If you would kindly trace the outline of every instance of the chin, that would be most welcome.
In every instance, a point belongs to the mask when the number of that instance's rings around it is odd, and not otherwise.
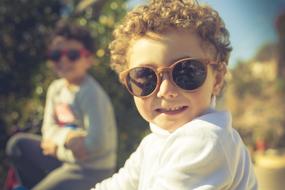
[[[167,122],[162,122],[156,123],[157,126],[161,128],[171,132],[176,130],[177,129],[181,127],[185,124],[187,123],[183,122],[179,123],[176,122],[178,121],[174,120],[170,122],[169,121]]]

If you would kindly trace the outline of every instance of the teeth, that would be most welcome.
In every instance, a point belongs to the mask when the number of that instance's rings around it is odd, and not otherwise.
[[[161,113],[173,112],[182,110],[188,106],[179,106],[177,107],[170,107],[164,108],[166,107],[162,108],[158,108],[155,110]]]
[[[176,111],[184,107],[174,107],[172,108],[167,108],[164,110],[169,111]]]

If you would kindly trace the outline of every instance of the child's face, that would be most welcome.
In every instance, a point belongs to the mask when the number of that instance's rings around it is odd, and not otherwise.
[[[60,36],[58,36],[53,39],[49,48],[49,59],[51,60],[54,71],[61,77],[64,78],[71,83],[78,84],[80,83],[85,76],[87,71],[91,64],[91,58],[89,54],[90,54],[79,41],[66,39]]]
[[[161,83],[157,90],[151,96],[144,98],[138,97],[134,97],[135,103],[139,112],[145,120],[167,130],[172,131],[180,127],[184,124],[192,120],[206,111],[209,107],[212,95],[218,94],[222,82],[222,78],[218,76],[216,72],[212,69],[210,65],[207,65],[207,76],[203,85],[193,92],[186,91],[174,85],[167,74],[163,74]],[[143,37],[138,39],[133,42],[128,52],[128,58],[129,68],[148,65],[157,68],[163,68],[169,66],[178,60],[186,57],[191,58],[206,59],[213,60],[214,54],[208,48],[206,49],[201,47],[201,40],[195,33],[189,32],[177,31],[173,32],[171,31],[163,35],[157,35],[151,38],[147,37]]]

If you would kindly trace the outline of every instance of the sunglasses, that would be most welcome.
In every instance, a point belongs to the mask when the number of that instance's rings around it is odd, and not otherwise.
[[[121,73],[120,74],[120,78],[121,82],[125,85],[128,91],[133,95],[139,97],[146,97],[150,96],[157,90],[161,83],[163,74],[165,71],[170,77],[170,79],[173,84],[183,90],[190,92],[194,91],[203,85],[206,79],[207,75],[207,64],[213,64],[217,63],[212,61],[206,60],[189,58],[185,58],[175,62],[171,66],[162,68],[156,69],[150,66],[144,66],[132,68]]]
[[[85,57],[90,55],[90,52],[88,50],[84,49],[60,49],[62,50],[56,49],[58,50],[52,50],[48,51],[47,58],[52,61],[54,62],[58,62],[63,57],[61,56],[66,56],[69,60],[73,62],[79,59],[80,57],[85,56]]]

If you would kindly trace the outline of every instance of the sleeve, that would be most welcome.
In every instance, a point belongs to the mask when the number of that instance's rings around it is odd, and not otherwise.
[[[134,153],[132,153],[128,160],[126,162],[123,168],[122,168],[115,174],[112,177],[105,180],[100,183],[96,184],[96,186],[90,190],[137,190],[138,188],[138,184],[140,176],[140,168],[142,163],[143,157],[142,142],[141,144]]]
[[[86,130],[87,134],[85,141],[86,147],[88,151],[92,153],[91,155],[99,157],[103,155],[108,151],[116,151],[115,148],[117,142],[116,129],[116,125],[115,118],[112,105],[107,95],[101,89],[89,90],[91,91],[86,91],[80,99],[80,105],[83,116],[84,129]]]
[[[67,128],[62,128],[58,126],[55,120],[54,113],[54,109],[53,100],[56,95],[56,83],[53,82],[49,87],[47,93],[46,102],[45,106],[43,124],[42,129],[43,139],[47,138],[53,140],[58,146],[57,155],[58,159],[65,161],[74,161],[74,159],[71,151],[64,148],[64,145],[66,137],[68,133],[71,129]]]
[[[174,189],[185,190],[206,190],[229,189],[230,181],[232,177],[229,167],[228,159],[218,139],[214,137],[206,137],[197,135],[199,136],[187,136],[179,138],[169,142],[159,163],[161,166],[155,175],[156,176],[153,183],[149,184],[149,190],[170,190]]]

